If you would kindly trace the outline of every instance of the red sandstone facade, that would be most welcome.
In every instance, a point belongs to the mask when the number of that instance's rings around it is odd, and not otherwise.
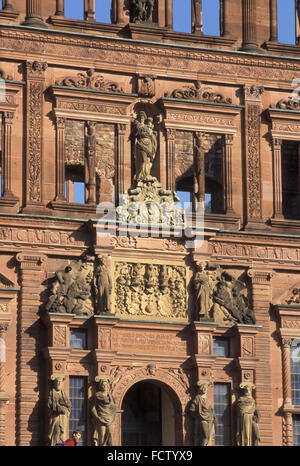
[[[128,390],[140,381],[151,382],[160,388],[166,400],[162,445],[192,445],[192,428],[186,409],[192,397],[195,382],[202,378],[230,385],[230,406],[234,405],[240,381],[252,381],[255,385],[254,397],[260,414],[261,445],[293,445],[293,418],[300,408],[291,403],[290,344],[300,336],[300,310],[298,296],[300,256],[300,216],[286,213],[291,202],[286,196],[288,177],[283,171],[283,146],[286,142],[299,145],[300,105],[292,101],[292,81],[300,75],[299,45],[289,46],[278,43],[276,0],[221,0],[221,37],[202,35],[201,2],[194,3],[191,34],[174,32],[172,24],[172,0],[156,0],[151,24],[130,22],[128,0],[112,0],[112,25],[94,21],[94,1],[85,1],[85,19],[80,21],[64,18],[64,0],[5,0],[0,11],[1,77],[6,90],[0,102],[2,195],[0,199],[0,336],[5,352],[0,362],[0,445],[45,445],[47,441],[47,402],[50,374],[64,374],[67,393],[71,376],[87,377],[87,399],[92,395],[94,378],[100,374],[109,376],[118,411],[114,437],[114,445],[122,445],[122,404]],[[201,159],[217,141],[220,158],[218,207],[206,213],[203,245],[189,249],[184,238],[168,237],[151,238],[119,236],[120,229],[104,239],[97,235],[97,204],[116,200],[131,187],[134,172],[131,131],[133,119],[141,108],[153,117],[158,137],[158,150],[152,172],[165,189],[196,192],[203,202],[205,193],[203,173],[197,192],[194,153],[199,135],[205,134],[206,146],[200,144]],[[116,305],[111,315],[80,316],[45,312],[50,282],[54,274],[91,249],[105,257],[114,283],[117,263],[165,264],[185,268],[187,309],[185,318],[120,315]],[[217,265],[245,284],[256,324],[223,324],[198,319],[192,283],[196,264],[201,261]],[[87,122],[95,122],[96,133],[95,172],[87,181],[85,151]],[[69,345],[70,331],[77,328],[87,329],[87,348],[73,349]],[[213,355],[213,340],[226,337],[230,350],[226,356]],[[85,182],[86,202],[74,203],[73,188],[75,181]],[[230,444],[235,445],[234,417],[232,417]],[[91,444],[91,428],[87,417],[87,444]],[[213,401],[213,386],[208,395]]]

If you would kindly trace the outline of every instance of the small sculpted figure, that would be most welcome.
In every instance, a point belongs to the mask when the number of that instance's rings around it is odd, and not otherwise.
[[[211,402],[207,396],[207,392],[208,388],[211,384],[208,380],[199,380],[197,383],[198,393],[191,403],[190,411],[194,419],[194,446],[211,446],[213,442],[215,429],[216,419],[213,408]]]
[[[51,380],[53,383],[53,387],[50,392],[48,400],[49,418],[49,429],[48,438],[50,446],[54,446],[58,443],[63,442],[67,440],[67,435],[68,419],[70,415],[71,409],[71,403],[66,393],[62,388],[63,376],[56,376],[52,375]]]
[[[110,313],[111,309],[111,302],[112,284],[110,274],[106,265],[105,260],[103,256],[98,256],[97,261],[95,265],[95,270],[94,283],[96,291],[96,304],[97,308],[96,313],[101,314]]]
[[[113,444],[112,440],[113,432],[116,416],[116,404],[110,392],[109,383],[108,379],[97,376],[94,381],[99,385],[99,390],[95,394],[92,400],[91,412],[92,420],[94,428],[93,437],[94,446],[112,446]]]
[[[242,393],[239,397],[236,404],[237,414],[237,429],[236,440],[238,446],[258,446],[260,438],[259,437],[259,431],[258,426],[259,418],[259,414],[256,408],[256,404],[254,399],[252,396],[252,390],[256,387],[250,382],[244,382],[239,385]]]
[[[210,310],[212,305],[211,296],[211,291],[209,283],[209,275],[205,269],[207,265],[203,262],[196,262],[196,273],[194,279],[194,286],[196,297],[197,318],[203,318],[210,319]]]

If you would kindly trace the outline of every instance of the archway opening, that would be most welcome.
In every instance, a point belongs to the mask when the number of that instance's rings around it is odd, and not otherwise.
[[[160,385],[153,382],[145,381],[137,383],[129,389],[124,398],[122,405],[122,446],[175,446],[175,411],[173,403],[167,391]]]

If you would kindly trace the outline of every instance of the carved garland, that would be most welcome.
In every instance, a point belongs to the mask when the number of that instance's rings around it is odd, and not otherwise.
[[[249,197],[249,214],[250,218],[261,218],[261,197],[260,174],[260,140],[259,136],[260,132],[260,105],[249,105],[247,110],[248,116],[248,175]]]

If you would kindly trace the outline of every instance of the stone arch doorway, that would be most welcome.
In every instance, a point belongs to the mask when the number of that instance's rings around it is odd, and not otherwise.
[[[164,383],[154,380],[144,380],[136,383],[128,389],[123,399],[122,404],[121,441],[122,446],[175,446],[179,440],[176,438],[178,431],[178,413],[180,402],[172,389]]]

